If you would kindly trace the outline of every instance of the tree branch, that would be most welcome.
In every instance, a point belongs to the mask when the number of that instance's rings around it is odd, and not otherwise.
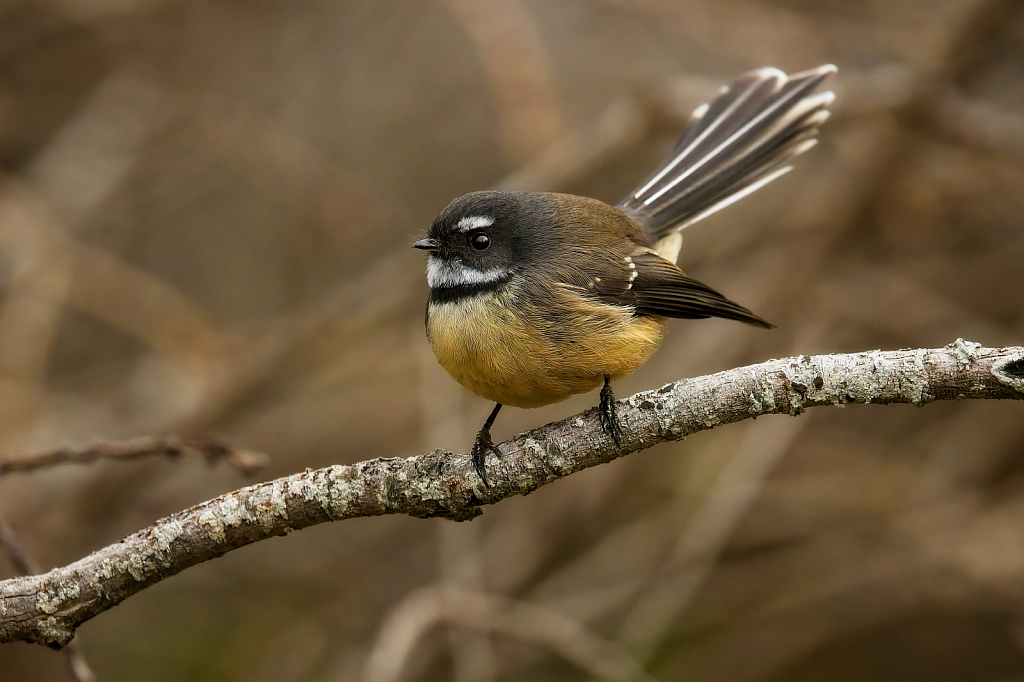
[[[27,641],[59,647],[68,643],[82,623],[154,583],[241,546],[328,521],[387,514],[470,520],[481,513],[481,506],[531,492],[564,476],[658,444],[730,423],[770,414],[798,415],[810,406],[905,403],[921,406],[936,400],[979,399],[1024,399],[1024,347],[992,349],[960,340],[944,348],[793,357],[675,382],[619,402],[619,415],[625,430],[619,447],[602,432],[596,409],[530,431],[499,445],[503,457],[487,459],[488,488],[481,483],[468,456],[437,450],[422,456],[374,460],[307,471],[232,492],[178,513],[70,565],[41,575],[0,581],[0,642]]]

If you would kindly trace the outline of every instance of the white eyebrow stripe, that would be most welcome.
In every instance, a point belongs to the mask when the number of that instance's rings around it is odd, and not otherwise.
[[[482,271],[468,266],[458,261],[444,260],[433,256],[428,259],[427,268],[427,277],[428,285],[432,288],[440,288],[489,283],[503,279],[509,275],[509,271],[502,268],[494,268]]]
[[[456,225],[456,229],[462,232],[467,232],[472,230],[490,226],[494,224],[495,220],[489,216],[467,216],[460,219]]]

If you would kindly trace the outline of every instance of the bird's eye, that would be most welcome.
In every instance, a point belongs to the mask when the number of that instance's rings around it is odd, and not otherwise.
[[[469,241],[472,247],[477,250],[480,251],[486,250],[490,244],[490,238],[485,233],[477,232],[470,237]]]

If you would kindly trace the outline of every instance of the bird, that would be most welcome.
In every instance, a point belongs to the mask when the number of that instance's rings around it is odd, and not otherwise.
[[[562,193],[490,190],[474,191],[457,198],[441,211],[413,247],[427,252],[428,298],[425,319],[427,341],[440,365],[465,388],[496,404],[475,439],[470,453],[476,472],[485,485],[487,456],[501,456],[489,432],[503,404],[530,410],[600,388],[599,415],[602,429],[619,448],[623,435],[611,382],[638,370],[656,351],[666,334],[667,318],[725,318],[769,329],[773,325],[711,287],[685,274],[677,265],[683,229],[753,193],[792,169],[791,160],[816,145],[818,129],[827,120],[834,93],[815,91],[837,68],[829,64],[791,75],[770,67],[748,72],[720,91],[716,98],[694,110],[666,159],[645,181],[614,206],[596,199]]]

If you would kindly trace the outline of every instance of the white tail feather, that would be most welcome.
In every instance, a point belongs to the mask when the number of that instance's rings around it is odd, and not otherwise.
[[[740,200],[787,172],[789,160],[815,145],[813,137],[830,116],[827,108],[835,99],[833,92],[811,93],[823,80],[837,70],[833,65],[826,65],[790,76],[774,68],[761,69],[741,77],[715,100],[696,109],[669,159],[638,188],[618,205],[645,226],[660,251],[673,252],[678,246],[666,240],[668,236]]]
[[[677,232],[737,202],[792,170],[793,166],[785,166],[760,179],[742,190],[731,195],[700,213],[682,223],[676,228]],[[806,148],[808,149],[816,144],[816,140],[806,140],[809,144]]]

